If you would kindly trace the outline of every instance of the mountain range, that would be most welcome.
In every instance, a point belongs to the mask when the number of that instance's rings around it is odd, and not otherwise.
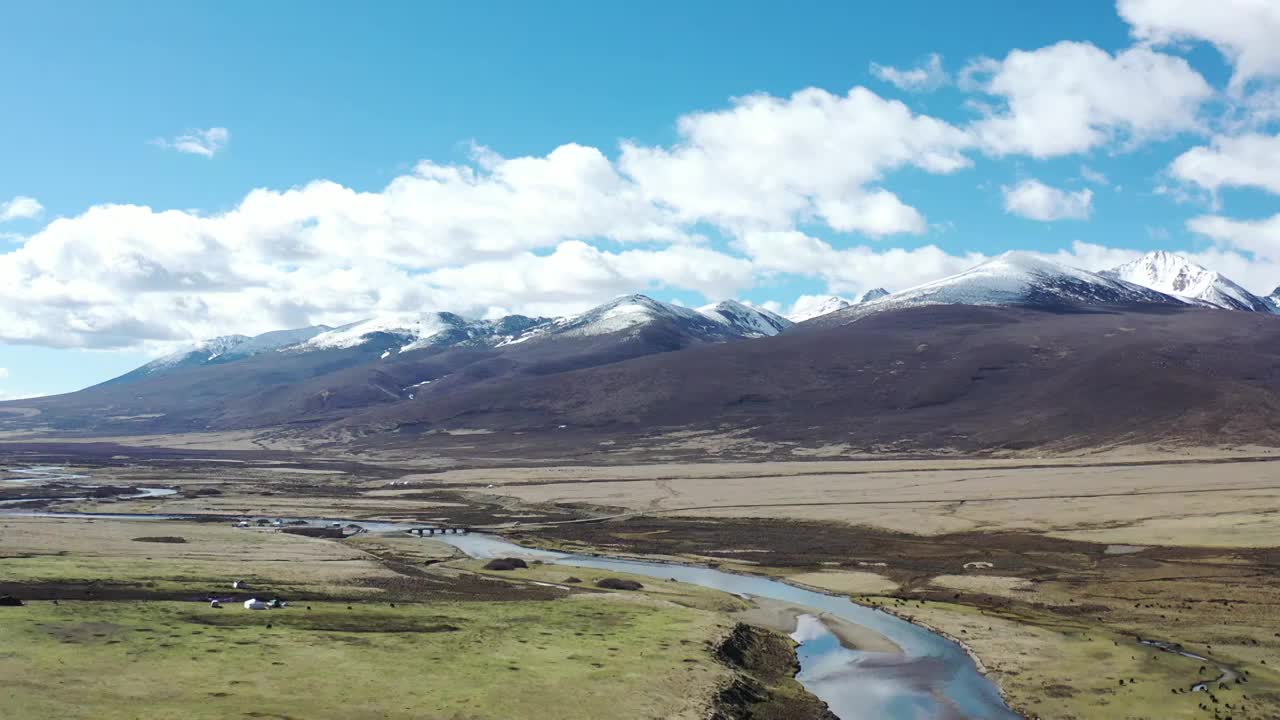
[[[1087,272],[1023,253],[1009,253],[951,277],[893,293],[873,291],[855,299],[815,298],[788,317],[732,300],[692,309],[637,295],[623,296],[574,317],[471,320],[449,312],[387,315],[336,328],[323,326],[211,339],[99,385],[66,395],[0,403],[0,429],[82,434],[155,433],[274,428],[312,441],[412,447],[453,431],[479,431],[532,444],[546,440],[579,443],[631,446],[674,431],[736,435],[768,441],[766,446],[833,445],[869,451],[880,449],[959,450],[1171,440],[1207,444],[1280,441],[1280,326],[1275,295],[1265,299],[1179,256],[1156,252],[1104,273]]]

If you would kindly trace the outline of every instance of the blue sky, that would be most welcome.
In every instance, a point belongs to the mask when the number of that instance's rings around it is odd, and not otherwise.
[[[729,295],[784,310],[801,295],[901,289],[1006,250],[1033,250],[1094,268],[1156,248],[1182,251],[1261,293],[1280,283],[1276,256],[1279,177],[1251,160],[1277,152],[1280,59],[1266,38],[1280,14],[1241,2],[1171,3],[1157,0],[1055,4],[991,2],[798,3],[379,3],[367,8],[335,3],[131,3],[126,12],[97,3],[13,4],[0,28],[0,57],[11,101],[0,122],[0,297],[0,395],[17,396],[70,390],[111,377],[165,350],[211,335],[442,308],[477,314],[570,312],[633,289],[694,305]]]

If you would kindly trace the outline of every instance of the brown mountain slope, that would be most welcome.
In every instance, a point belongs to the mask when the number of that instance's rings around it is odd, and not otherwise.
[[[607,436],[621,442],[671,429],[748,430],[756,437],[805,444],[848,443],[855,448],[939,449],[974,450],[1001,447],[1077,447],[1126,442],[1175,441],[1198,444],[1246,443],[1280,445],[1280,318],[1253,313],[1147,306],[1072,312],[990,307],[938,306],[883,313],[837,327],[803,329],[772,338],[648,356],[587,369],[436,388],[403,402],[352,415],[329,428],[360,433],[367,444],[414,444],[423,432],[467,427],[523,432],[531,442],[541,434],[577,433],[586,444]]]

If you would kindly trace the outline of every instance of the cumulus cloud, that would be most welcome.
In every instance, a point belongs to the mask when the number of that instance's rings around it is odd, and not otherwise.
[[[1067,191],[1049,186],[1035,179],[1027,179],[1013,186],[1003,188],[1005,211],[1030,219],[1048,222],[1067,219],[1083,220],[1091,217],[1093,192],[1088,188],[1077,191]]]
[[[965,67],[966,85],[1001,100],[996,106],[985,108],[986,116],[972,126],[986,150],[996,155],[1023,154],[1044,158],[1082,152],[1116,140],[1138,142],[1200,127],[1198,114],[1201,104],[1213,95],[1212,87],[1184,59],[1142,47],[1131,48],[1114,55],[1086,42],[1062,42],[1032,51],[1015,50],[1002,60],[982,59]]]
[[[63,346],[115,347],[309,324],[355,320],[372,313],[440,308],[465,312],[478,306],[473,296],[447,283],[433,284],[429,271],[503,258],[517,264],[526,252],[586,239],[683,245],[696,241],[673,221],[671,211],[651,204],[598,150],[568,144],[544,156],[506,159],[485,152],[482,163],[446,166],[426,162],[378,192],[360,192],[325,180],[284,191],[254,190],[229,211],[210,215],[129,205],[98,205],[75,217],[55,220],[0,260],[0,339]],[[703,255],[701,274],[680,274],[661,264],[678,251],[669,248],[619,254],[640,275],[619,277],[613,287],[646,282],[662,272],[709,292],[740,285],[712,272],[716,264]],[[682,250],[694,265],[696,247]],[[512,293],[509,300],[531,299]]]
[[[709,298],[727,298],[755,283],[755,268],[748,260],[704,247],[688,245],[674,245],[659,249],[637,249],[609,252],[580,241],[570,241],[559,244],[550,254],[522,253],[513,257],[436,270],[422,278],[445,297],[464,298],[470,303],[486,306],[492,315],[518,311],[528,314],[556,316],[578,312],[607,298],[641,289],[652,291],[671,288],[695,289]]]
[[[1170,173],[1175,177],[1215,193],[1225,187],[1255,187],[1280,195],[1280,136],[1251,133],[1232,137],[1220,136],[1213,138],[1211,145],[1192,148],[1175,159],[1170,168]]]
[[[226,146],[230,139],[230,133],[228,129],[223,127],[213,127],[206,129],[198,129],[187,132],[170,139],[156,138],[150,142],[156,146],[184,153],[200,155],[207,158],[212,158]]]
[[[1187,226],[1189,230],[1212,239],[1224,246],[1249,253],[1257,257],[1273,261],[1280,261],[1280,213],[1267,218],[1261,219],[1243,220],[1214,215],[1199,216],[1188,221]],[[1280,273],[1272,278],[1272,283],[1280,282]]]
[[[593,147],[567,143],[541,156],[509,157],[479,145],[463,163],[422,162],[378,190],[357,189],[324,179],[287,189],[259,188],[220,212],[175,211],[128,204],[94,206],[17,239],[21,246],[0,255],[0,340],[68,347],[152,347],[209,336],[358,320],[376,314],[448,310],[487,317],[512,312],[553,315],[576,312],[623,292],[692,293],[719,301],[781,274],[818,279],[833,293],[856,294],[877,286],[898,290],[958,272],[986,259],[981,253],[947,251],[934,245],[895,249],[874,241],[893,235],[927,233],[928,220],[909,193],[892,186],[895,172],[950,174],[971,167],[974,152],[1051,157],[1201,128],[1200,106],[1214,91],[1183,59],[1142,46],[1112,54],[1085,43],[1061,43],[969,65],[966,82],[990,100],[981,119],[964,127],[921,113],[860,86],[842,95],[811,87],[788,96],[753,94],[677,119],[675,141],[664,146],[624,142],[616,159]],[[1251,165],[1245,151],[1220,138],[1170,173],[1198,187],[1264,186],[1262,161]],[[1008,211],[1043,221],[1090,216],[1092,190],[1067,191],[1030,180],[1004,190]],[[1273,266],[1253,256],[1267,230],[1204,217],[1192,230],[1217,240],[1216,258],[1234,268],[1250,261],[1250,278]],[[210,128],[155,142],[167,148],[213,158],[230,141],[226,128]],[[920,68],[873,68],[879,77],[904,89],[924,89],[944,78],[940,58],[931,55]],[[1073,264],[1120,263],[1134,251],[1076,245],[1058,258]],[[1107,180],[1085,168],[1081,175],[1098,186]]]
[[[837,248],[826,241],[798,231],[763,231],[747,233],[739,242],[740,248],[761,271],[794,274],[822,279],[833,294],[856,294],[881,286],[892,289],[900,289],[957,273],[988,258],[979,253],[950,254],[933,245],[910,249],[896,248],[879,249],[868,246]]]
[[[950,79],[943,67],[941,56],[932,52],[922,63],[914,67],[904,69],[872,63],[869,69],[874,76],[903,90],[914,92],[934,90],[947,84]]]
[[[1197,40],[1211,43],[1235,65],[1235,71],[1231,83],[1233,89],[1240,90],[1252,77],[1280,77],[1280,44],[1275,41],[1280,35],[1280,3],[1263,0],[1118,0],[1118,10],[1122,18],[1132,26],[1132,33],[1138,39],[1155,44],[1166,44],[1187,40]]]
[[[44,209],[42,204],[37,199],[28,196],[18,195],[7,201],[0,202],[0,222],[6,222],[21,219],[32,219],[40,216]]]
[[[819,221],[839,231],[860,232],[875,236],[924,230],[924,216],[888,190],[874,186],[890,172],[910,166],[931,173],[951,173],[971,165],[963,151],[973,143],[967,133],[943,121],[914,113],[901,102],[886,99],[860,86],[842,97],[814,87],[785,98],[759,94],[737,99],[729,110],[688,114],[678,121],[679,143],[669,148],[624,144],[619,166],[653,202],[672,210],[682,222],[708,221],[733,231],[788,228],[798,222]]]

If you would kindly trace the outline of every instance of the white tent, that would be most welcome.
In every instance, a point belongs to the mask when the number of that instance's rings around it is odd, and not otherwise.
[[[265,610],[269,609],[269,605],[267,602],[259,600],[255,598],[250,599],[245,601],[244,604],[245,609],[254,610]]]

